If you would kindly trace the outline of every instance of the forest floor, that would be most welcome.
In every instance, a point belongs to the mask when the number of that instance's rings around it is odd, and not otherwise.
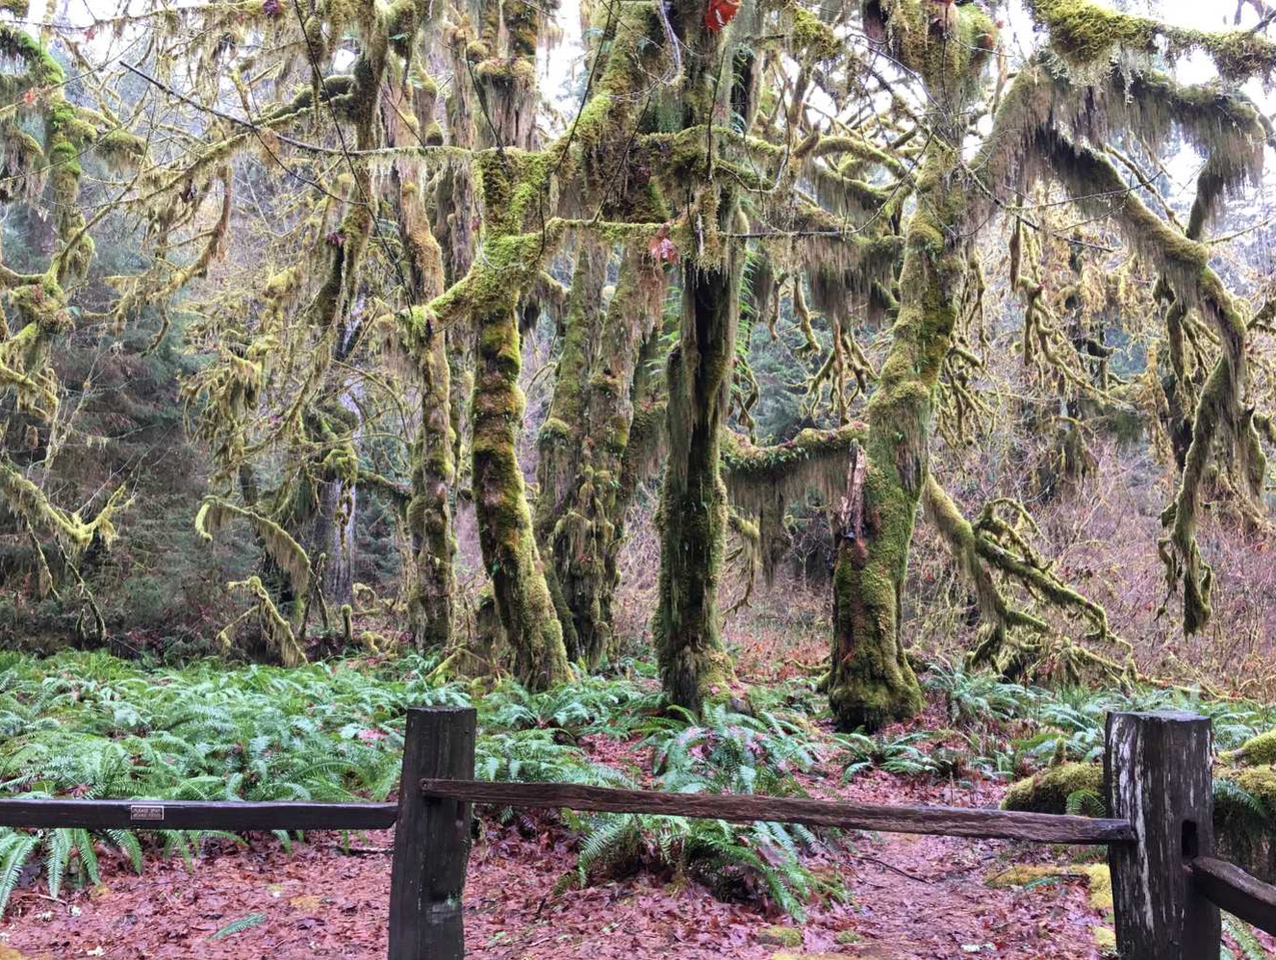
[[[666,879],[645,875],[555,894],[555,884],[571,866],[565,839],[552,830],[528,839],[511,828],[474,847],[465,896],[467,956],[478,958],[764,958],[811,955],[900,960],[986,956],[1009,958],[1090,958],[1102,956],[1094,945],[1093,927],[1107,922],[1087,905],[1087,892],[1075,882],[993,890],[983,881],[1016,854],[1006,844],[905,836],[858,839],[846,855],[830,856],[827,868],[842,873],[853,902],[812,908],[807,923],[800,927],[747,906],[720,902],[699,886],[675,887]],[[177,859],[153,866],[141,878],[125,868],[109,871],[102,888],[80,891],[55,904],[28,890],[15,895],[5,943],[17,954],[0,950],[0,958],[219,958],[385,957],[391,835],[389,831],[363,839],[358,855],[345,855],[335,848],[336,837],[315,837],[288,856],[270,839],[211,856],[192,874]],[[219,942],[208,938],[232,921],[258,914],[263,921]],[[780,927],[794,932],[799,939],[786,949]]]
[[[937,960],[982,956],[1021,960],[1092,960],[1106,956],[1101,944],[1112,918],[1088,883],[1101,869],[1101,849],[852,832],[827,837],[801,861],[821,882],[799,923],[758,892],[733,900],[667,868],[635,869],[622,876],[595,876],[585,888],[569,883],[581,855],[582,834],[554,810],[499,820],[494,810],[481,810],[481,832],[471,856],[464,900],[467,956],[481,960],[527,958],[815,960],[840,956],[870,960]],[[0,960],[181,958],[286,960],[305,957],[384,958],[393,830],[344,837],[335,833],[313,833],[287,850],[271,834],[250,834],[245,841],[213,840],[192,862],[148,852],[140,876],[122,853],[106,845],[99,851],[100,881],[49,897],[42,860],[28,860],[0,927]],[[835,751],[789,773],[809,797],[875,803],[997,807],[1008,785],[1005,773],[972,762],[975,743],[983,750],[1038,730],[1023,719],[996,721],[989,700],[965,694],[966,737],[952,729],[951,699],[930,688],[930,705],[919,717],[881,732],[879,742],[961,755],[962,775],[883,769],[882,757],[853,771]],[[148,688],[156,698],[138,720],[85,720],[109,747],[125,730],[156,725],[166,693],[212,690],[204,673],[135,674],[116,660],[13,661],[33,690],[63,684],[66,712],[45,721],[55,728],[92,709],[117,709],[120,692]],[[353,661],[333,669],[251,674],[264,699],[243,702],[250,718],[280,700],[278,682],[320,684],[297,687],[298,711],[329,710],[333,716],[308,719],[316,729],[340,722],[362,728],[371,721],[355,714],[350,691],[383,693],[383,682]],[[640,732],[617,731],[621,713],[573,738],[573,750],[642,784],[654,780],[653,753]],[[740,673],[759,689],[777,690],[821,654],[817,646],[782,649],[761,643],[736,647]],[[1083,755],[1101,727],[1102,702],[1083,711],[1033,694],[1019,714],[1053,708],[1078,724],[1069,754]],[[1068,876],[1046,872],[1003,884],[1008,868],[1026,864],[1073,868]],[[1235,741],[1271,724],[1265,712],[1241,723],[1233,713],[1227,735]],[[1054,753],[1056,727],[1013,749],[1018,758],[1029,748]],[[390,742],[370,726],[345,741],[370,748]],[[1030,694],[987,680],[981,696]],[[814,736],[832,736],[827,718],[807,722]],[[392,675],[404,668],[382,663]]]
[[[1093,859],[1091,851],[910,835],[858,834],[846,835],[806,861],[819,874],[841,877],[844,895],[811,904],[803,925],[753,904],[722,902],[698,884],[646,872],[581,888],[558,889],[575,862],[577,838],[551,813],[501,826],[488,819],[471,857],[465,900],[467,955],[476,958],[752,958],[838,956],[894,960],[991,956],[1006,958],[1100,958],[1093,930],[1111,922],[1090,905],[1083,880],[1049,880],[1025,887],[991,888],[988,880],[1015,863]],[[103,884],[69,893],[56,903],[31,886],[15,892],[0,938],[0,960],[85,957],[126,958],[374,958],[384,956],[393,830],[355,836],[347,854],[338,834],[313,834],[288,853],[270,835],[254,835],[246,846],[217,844],[190,870],[179,857],[154,862],[138,877],[123,860],[103,859]],[[991,782],[965,790],[876,771],[842,786],[834,772],[816,770],[803,778],[811,796],[875,802],[996,806],[1002,787]],[[590,743],[596,758],[625,755],[630,745],[599,736]],[[220,940],[211,937],[236,921],[256,922]]]

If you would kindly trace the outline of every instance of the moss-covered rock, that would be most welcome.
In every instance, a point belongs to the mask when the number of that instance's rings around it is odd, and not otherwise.
[[[758,941],[765,944],[773,944],[786,947],[801,947],[804,939],[802,931],[798,928],[784,925],[773,925],[764,928],[758,933]]]
[[[1068,797],[1079,791],[1085,791],[1101,797],[1103,793],[1103,770],[1100,766],[1078,763],[1066,763],[1042,771],[1030,778],[1019,781],[1012,785],[1002,802],[1002,809],[1008,810],[1062,814],[1067,812]]]

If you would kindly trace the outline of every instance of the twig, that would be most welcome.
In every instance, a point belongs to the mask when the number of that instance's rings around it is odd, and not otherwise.
[[[876,864],[894,872],[912,881],[929,885],[933,885],[933,880],[912,874],[883,860],[868,855],[858,854],[854,854],[852,859],[862,860]]]

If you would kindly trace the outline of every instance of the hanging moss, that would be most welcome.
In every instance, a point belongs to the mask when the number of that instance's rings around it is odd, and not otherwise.
[[[1235,31],[1218,33],[1180,28],[1155,19],[1111,10],[1088,0],[1030,0],[1028,7],[1035,19],[1048,29],[1051,45],[1073,64],[1085,66],[1109,60],[1119,48],[1136,54],[1154,53],[1157,41],[1163,41],[1170,59],[1195,51],[1204,52],[1213,59],[1222,77],[1228,80],[1243,80],[1257,75],[1269,79],[1276,62],[1276,43],[1252,31]]]
[[[1154,138],[1177,126],[1211,155],[1199,207],[1194,211],[1193,225],[1198,228],[1210,218],[1219,197],[1260,175],[1264,130],[1251,106],[1233,95],[1205,88],[1183,88],[1153,74],[1134,78],[1108,68],[1080,99],[1072,80],[1045,59],[1033,70],[1022,71],[1006,95],[977,167],[991,172],[993,183],[1012,182],[1022,191],[1022,174],[1050,173],[1063,183],[1087,214],[1113,217],[1134,247],[1162,273],[1164,283],[1182,307],[1197,309],[1215,327],[1224,353],[1200,392],[1178,492],[1161,517],[1167,533],[1159,545],[1171,593],[1182,583],[1185,631],[1198,632],[1211,616],[1212,571],[1200,552],[1195,536],[1202,489],[1211,461],[1220,446],[1230,452],[1242,499],[1253,503],[1261,487],[1266,459],[1243,401],[1247,380],[1246,325],[1221,280],[1208,265],[1208,247],[1155,215],[1128,186],[1111,162],[1085,141],[1103,143],[1117,123]],[[1071,0],[1045,5],[1065,11],[1080,7]]]
[[[227,584],[230,591],[241,590],[249,594],[256,602],[256,609],[262,634],[285,666],[297,666],[306,662],[306,657],[297,640],[289,620],[280,613],[259,577],[253,576],[246,580]],[[238,625],[242,622],[242,617],[230,624],[219,633],[217,639],[224,650],[228,650],[234,642]]]
[[[936,4],[931,0],[864,0],[864,19],[867,32],[884,40],[893,55],[905,66],[918,74],[937,103],[958,103],[966,101],[977,91],[985,65],[996,48],[997,26],[989,15],[973,5]]]
[[[86,522],[78,511],[69,513],[52,504],[39,487],[20,473],[6,458],[0,458],[0,489],[7,509],[22,520],[32,535],[45,534],[55,537],[69,557],[74,558],[83,553],[96,538],[109,548],[117,536],[114,517],[132,502],[126,498],[124,487],[116,489],[96,516]]]
[[[210,543],[227,518],[236,517],[247,520],[269,555],[277,565],[288,573],[295,597],[305,597],[310,589],[311,563],[307,554],[290,534],[275,522],[251,509],[241,507],[215,496],[207,496],[203,502],[195,518],[195,529],[202,538]]]

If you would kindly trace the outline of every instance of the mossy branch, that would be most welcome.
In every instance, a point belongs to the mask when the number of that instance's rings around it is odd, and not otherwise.
[[[306,552],[289,533],[274,521],[249,508],[240,507],[217,496],[207,496],[203,502],[195,518],[195,528],[199,535],[209,543],[228,517],[237,517],[247,520],[271,558],[288,573],[295,596],[306,596],[311,578],[311,562]]]

